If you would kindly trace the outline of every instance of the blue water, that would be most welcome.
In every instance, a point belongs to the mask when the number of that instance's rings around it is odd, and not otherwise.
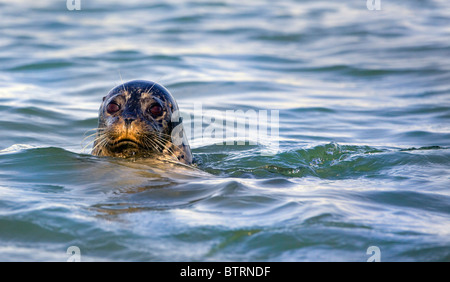
[[[366,261],[371,257],[366,252],[371,245],[379,248],[381,261],[450,261],[450,2],[442,0],[414,1],[381,0],[381,10],[367,10],[366,1],[237,1],[233,0],[199,1],[81,1],[81,10],[67,11],[65,1],[0,1],[0,261],[67,261],[67,248],[75,245],[81,250],[81,261]],[[122,82],[135,79],[157,80],[174,95],[183,114],[195,116],[195,103],[201,103],[204,111],[279,110],[279,127],[278,152],[267,156],[260,154],[267,144],[220,146],[210,139],[193,136],[190,142],[198,164],[193,168],[152,161],[103,158],[90,155],[92,129],[97,126],[97,114],[103,95]]]

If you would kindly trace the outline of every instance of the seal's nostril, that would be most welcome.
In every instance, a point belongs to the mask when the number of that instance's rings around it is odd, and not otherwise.
[[[136,119],[130,118],[125,118],[124,121],[125,121],[125,125],[128,126]]]

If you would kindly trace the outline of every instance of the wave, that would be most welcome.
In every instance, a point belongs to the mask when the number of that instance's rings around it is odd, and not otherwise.
[[[447,147],[433,146],[414,148],[397,148],[393,149],[356,145],[340,145],[336,143],[321,144],[308,148],[282,151],[273,157],[261,156],[253,149],[234,151],[227,153],[223,150],[215,150],[216,154],[203,151],[213,151],[212,146],[202,149],[202,153],[198,154],[201,168],[213,174],[231,177],[248,177],[267,178],[280,176],[287,177],[303,177],[312,176],[327,179],[338,179],[368,177],[384,177],[389,176],[388,170],[403,168],[414,165],[428,165],[432,164],[441,165],[446,162],[450,162],[450,152]],[[433,152],[425,159],[419,152],[428,151]]]

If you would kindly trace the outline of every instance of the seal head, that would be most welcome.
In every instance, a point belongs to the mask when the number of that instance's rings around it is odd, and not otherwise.
[[[174,160],[187,164],[192,164],[192,155],[179,114],[178,104],[168,90],[161,85],[152,81],[134,80],[115,87],[105,96],[99,110],[99,119],[96,137],[93,146],[92,155],[126,158],[130,157],[139,158],[160,158]]]

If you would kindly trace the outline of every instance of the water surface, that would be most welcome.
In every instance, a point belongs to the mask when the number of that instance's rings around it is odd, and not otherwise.
[[[80,247],[82,261],[367,261],[366,250],[371,246],[380,247],[382,261],[450,261],[450,28],[450,6],[448,1],[382,1],[382,11],[368,11],[365,1],[249,1],[220,0],[216,1],[82,1],[82,11],[68,11],[64,1],[0,1],[0,261],[65,261],[67,247]],[[183,113],[194,118],[195,103],[201,103],[204,111],[279,110],[279,151],[273,155],[261,155],[268,144],[219,146],[212,139],[192,137],[191,146],[198,163],[194,169],[172,164],[96,157],[90,155],[90,135],[97,124],[97,112],[103,96],[113,87],[134,78],[157,81],[167,87],[175,97]]]

